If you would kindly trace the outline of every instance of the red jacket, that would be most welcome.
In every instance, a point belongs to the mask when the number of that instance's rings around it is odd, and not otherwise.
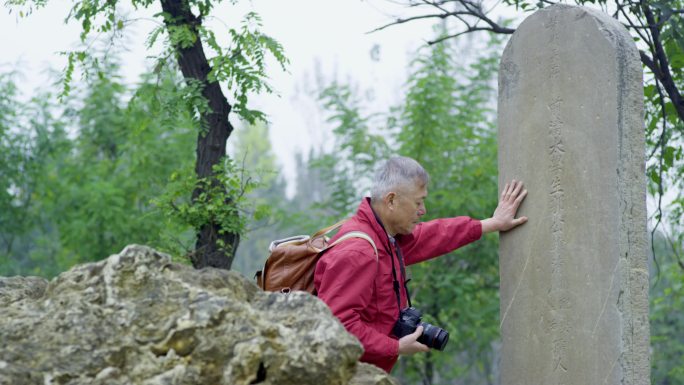
[[[394,258],[395,268],[402,287],[400,292],[402,308],[406,307],[407,301],[397,257],[390,246],[388,236],[376,219],[371,208],[369,198],[365,198],[360,205],[356,214],[343,225],[331,242],[343,234],[354,230],[366,232],[374,241],[378,250],[379,258],[377,262],[372,246],[366,240],[355,238],[344,241],[323,254],[316,267],[314,282],[318,295],[340,320],[348,331],[359,339],[365,349],[361,360],[375,365],[390,373],[398,357],[398,340],[390,334],[399,314],[396,297],[393,287],[391,258]],[[410,235],[398,235],[396,239],[407,265],[413,264],[445,254],[480,238],[482,234],[480,221],[465,216],[419,223]]]

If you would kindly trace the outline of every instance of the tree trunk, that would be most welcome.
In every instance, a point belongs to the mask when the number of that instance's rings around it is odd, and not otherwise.
[[[187,48],[175,47],[178,63],[185,79],[189,80],[194,79],[201,81],[204,86],[202,90],[203,97],[208,101],[209,111],[201,113],[201,121],[203,126],[199,130],[197,142],[195,170],[198,178],[210,178],[213,184],[218,183],[213,172],[213,166],[219,163],[226,154],[226,142],[233,129],[228,119],[231,107],[221,90],[218,82],[208,82],[207,77],[211,69],[202,47],[202,43],[196,28],[203,22],[192,13],[186,0],[161,0],[162,10],[170,15],[165,20],[165,26],[188,25],[196,35],[196,39],[193,45]],[[208,223],[201,227],[197,235],[195,250],[190,257],[194,268],[200,268],[209,266],[230,269],[239,241],[239,234],[225,231],[221,231],[220,225],[215,223]],[[202,188],[196,187],[192,194],[193,202],[203,192]],[[224,204],[234,204],[229,201]]]

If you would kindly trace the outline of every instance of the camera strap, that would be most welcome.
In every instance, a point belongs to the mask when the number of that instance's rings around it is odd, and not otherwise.
[[[389,253],[388,253],[390,257],[392,265],[393,287],[396,296],[398,307],[399,312],[401,311],[400,292],[400,285],[397,278],[393,254],[392,256],[391,248],[388,249]],[[393,240],[392,236],[389,238]]]
[[[411,300],[409,291],[408,287],[408,283],[411,279],[406,277],[406,273],[403,255],[399,246],[394,237],[389,237],[390,242],[394,247],[397,257],[399,261],[401,273],[407,297],[408,305],[411,308]],[[400,298],[398,284],[394,287],[398,298]],[[393,275],[394,273],[394,261],[392,257]],[[402,305],[399,305],[400,310]]]
[[[402,277],[409,307],[411,307],[411,302],[410,295],[407,284],[410,279],[406,279],[405,267],[402,253],[394,237],[390,236],[386,231],[384,225],[375,211],[371,208],[376,220],[388,236],[389,243],[386,249],[390,257],[392,266],[393,286],[397,301],[399,313],[401,312],[400,289],[401,285],[400,285],[397,277],[393,254],[391,245],[394,245],[395,254],[399,260]]]

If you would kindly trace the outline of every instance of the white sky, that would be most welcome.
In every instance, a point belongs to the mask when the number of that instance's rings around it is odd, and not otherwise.
[[[413,22],[370,34],[366,33],[392,20],[390,13],[395,14],[403,10],[387,0],[256,0],[252,1],[242,0],[236,7],[225,1],[214,12],[215,19],[208,19],[205,24],[214,27],[216,32],[225,31],[225,25],[236,26],[246,11],[255,10],[262,18],[264,31],[281,42],[291,63],[286,73],[274,66],[268,71],[273,85],[280,95],[255,95],[250,99],[252,107],[268,113],[271,124],[270,134],[273,147],[289,180],[294,176],[294,151],[298,150],[306,152],[312,144],[317,145],[330,138],[323,129],[324,121],[313,94],[317,72],[328,82],[335,78],[358,85],[362,91],[373,90],[362,94],[370,98],[374,111],[386,111],[388,105],[400,102],[400,89],[408,71],[408,63],[415,51],[432,36],[431,22]],[[28,17],[18,19],[16,10],[11,15],[6,7],[0,11],[0,32],[3,55],[0,59],[0,69],[18,68],[24,74],[19,86],[27,96],[48,82],[47,69],[62,70],[67,60],[57,52],[79,48],[80,25],[73,20],[66,26],[64,20],[69,11],[71,2],[52,0],[47,7],[35,11]],[[131,83],[136,81],[140,73],[153,65],[144,46],[147,34],[156,24],[150,20],[140,20],[127,29],[125,47],[130,52],[123,56],[124,78]],[[151,18],[159,9],[143,12],[137,11],[129,17]],[[370,53],[374,46],[379,46],[379,54],[374,61]],[[230,120],[239,128],[234,115]]]

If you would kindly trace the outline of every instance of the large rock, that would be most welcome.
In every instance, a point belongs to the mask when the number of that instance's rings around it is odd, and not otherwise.
[[[377,368],[356,363],[362,352],[360,344],[343,327],[320,300],[305,293],[279,294],[262,292],[238,273],[215,269],[195,270],[187,266],[171,263],[169,257],[144,246],[129,246],[120,253],[100,262],[80,265],[62,274],[47,284],[42,278],[0,278],[0,304],[3,310],[0,319],[0,384],[180,384],[395,384],[394,380]]]
[[[38,277],[25,277],[18,276],[14,277],[0,277],[0,308],[4,308],[12,303],[25,298],[37,299],[43,296],[48,283],[44,278]]]

